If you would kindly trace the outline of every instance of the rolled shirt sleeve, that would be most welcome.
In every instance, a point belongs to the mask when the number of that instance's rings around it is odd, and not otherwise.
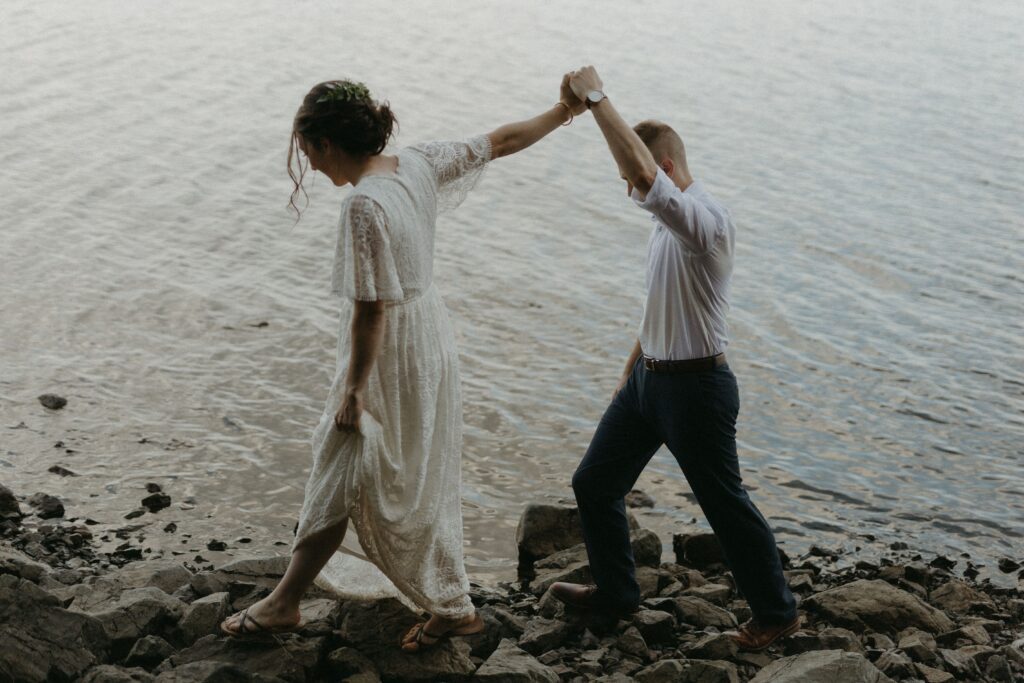
[[[653,185],[645,197],[641,197],[640,192],[634,188],[631,197],[638,206],[648,211],[654,216],[689,250],[701,254],[705,253],[713,249],[717,241],[724,233],[724,227],[715,215],[697,200],[675,185],[663,170],[659,168]]]

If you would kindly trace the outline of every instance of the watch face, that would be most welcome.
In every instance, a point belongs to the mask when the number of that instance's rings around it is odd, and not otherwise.
[[[591,103],[596,103],[603,99],[605,94],[598,90],[594,90],[588,93],[587,98]]]

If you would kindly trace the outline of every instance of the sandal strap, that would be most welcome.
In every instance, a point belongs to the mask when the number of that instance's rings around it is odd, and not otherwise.
[[[268,630],[267,628],[250,615],[248,614],[249,608],[247,608],[242,612],[239,631],[242,633],[264,632]],[[246,625],[246,620],[251,621],[256,627],[256,629],[249,629]]]

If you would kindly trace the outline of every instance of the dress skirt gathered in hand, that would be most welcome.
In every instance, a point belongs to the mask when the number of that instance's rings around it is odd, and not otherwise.
[[[316,585],[341,596],[374,598],[398,592],[409,602],[440,617],[459,618],[472,612],[462,550],[461,478],[462,412],[457,345],[447,311],[433,280],[434,235],[437,211],[456,207],[478,180],[491,154],[488,139],[483,136],[463,142],[438,142],[401,149],[397,173],[363,177],[343,203],[332,284],[341,301],[337,369],[321,419],[313,435],[313,465],[307,484],[293,550],[312,534],[350,519],[366,555],[376,568],[370,572],[339,551],[317,576]],[[354,300],[385,301],[385,335],[366,390],[360,433],[339,432],[333,419],[342,402],[351,348],[350,326]]]

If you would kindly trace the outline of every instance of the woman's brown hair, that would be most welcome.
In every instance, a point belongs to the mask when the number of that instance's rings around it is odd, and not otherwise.
[[[288,156],[288,173],[295,186],[288,205],[297,213],[297,220],[302,214],[295,201],[301,193],[309,201],[302,182],[309,163],[304,163],[300,142],[320,150],[324,141],[354,157],[373,156],[383,151],[398,122],[388,104],[375,101],[364,84],[349,80],[334,80],[316,84],[304,98],[295,116]]]

